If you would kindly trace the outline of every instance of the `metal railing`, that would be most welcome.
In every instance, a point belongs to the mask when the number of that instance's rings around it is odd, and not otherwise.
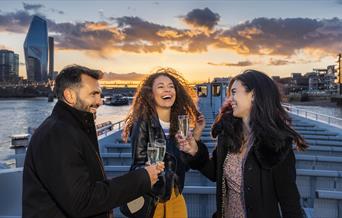
[[[98,137],[99,140],[103,138],[121,130],[122,130],[124,122],[124,120],[123,120],[113,123],[110,121],[109,121],[99,124],[96,125],[96,129]]]
[[[337,127],[342,129],[342,119],[340,118],[314,112],[299,108],[290,104],[288,104],[282,103],[283,106],[289,113],[297,115],[308,119],[313,120],[330,125],[331,126]]]
[[[6,168],[11,167],[9,168],[18,167],[22,167],[24,159],[25,159],[25,152],[27,151],[23,151],[22,153],[15,152],[15,154],[12,153],[8,154],[0,155],[0,169]],[[99,124],[96,125],[96,130],[98,137],[98,139],[101,139],[114,133],[121,130],[123,128],[124,120],[122,120],[117,122],[113,123],[109,121]],[[0,145],[4,145],[8,144],[9,148],[11,144],[11,140],[7,140],[7,141],[0,142]],[[34,130],[30,129],[30,134],[33,134]],[[22,149],[26,150],[26,148]]]

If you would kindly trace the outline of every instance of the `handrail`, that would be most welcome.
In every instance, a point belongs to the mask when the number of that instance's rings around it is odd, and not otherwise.
[[[11,140],[6,141],[0,142],[0,145],[9,144],[7,143],[11,142]]]
[[[96,125],[96,130],[98,138],[99,139],[101,139],[116,132],[121,130],[123,127],[124,120],[123,120],[113,123],[111,121],[107,121],[103,123],[99,124]],[[25,158],[25,154],[8,154],[6,155],[0,155],[0,162],[8,162],[13,160],[17,158],[23,159]],[[0,142],[1,146],[3,144],[10,144],[11,140],[8,141]],[[13,163],[9,164],[5,164],[8,165],[13,165]]]
[[[282,103],[283,107],[290,113],[293,114],[313,120],[333,126],[342,129],[342,119],[337,117],[335,117],[328,115],[323,114],[299,108],[290,104]]]
[[[113,123],[110,121],[109,121],[99,124],[96,125],[96,129],[98,137],[98,139],[101,139],[118,131],[122,130],[123,126],[123,124],[125,121],[126,120],[123,120]]]

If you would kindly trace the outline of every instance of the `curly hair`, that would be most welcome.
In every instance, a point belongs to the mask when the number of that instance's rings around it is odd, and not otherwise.
[[[156,78],[160,76],[165,76],[171,79],[175,88],[176,94],[176,98],[174,103],[171,108],[170,127],[170,136],[174,136],[178,130],[178,115],[185,114],[189,114],[189,121],[191,126],[193,126],[195,122],[196,118],[200,113],[197,108],[197,96],[193,88],[189,86],[188,82],[175,70],[171,68],[158,68],[155,72],[146,77],[139,85],[135,94],[133,102],[129,112],[125,120],[125,125],[122,133],[122,137],[124,141],[126,141],[132,129],[134,123],[138,121],[139,119],[148,120],[153,116],[157,116],[158,117],[155,106],[156,104],[153,96],[152,89],[153,84]]]

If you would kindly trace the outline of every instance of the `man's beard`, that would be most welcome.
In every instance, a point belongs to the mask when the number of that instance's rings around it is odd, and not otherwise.
[[[92,112],[90,109],[91,107],[95,107],[97,108],[100,106],[95,104],[93,105],[89,105],[85,102],[77,95],[76,103],[74,107],[78,110],[92,113],[93,115],[94,121],[96,118],[96,112]]]

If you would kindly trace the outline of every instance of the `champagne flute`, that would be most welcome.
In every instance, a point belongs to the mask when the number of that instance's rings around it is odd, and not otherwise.
[[[157,158],[157,162],[161,162],[165,160],[164,159],[166,151],[166,140],[164,139],[156,139],[154,143],[155,143],[155,147],[157,148],[158,152]],[[160,173],[161,176],[165,175],[165,172],[164,171]]]
[[[147,146],[147,151],[148,163],[151,164],[156,164],[158,155],[158,150],[156,146],[155,147],[154,143],[148,143]]]
[[[180,133],[183,138],[187,138],[189,133],[189,116],[187,115],[179,115],[178,118],[179,129]]]
[[[163,161],[165,156],[166,150],[166,140],[164,139],[156,139],[155,142],[155,147],[157,148],[158,152],[157,158],[157,162],[159,161]]]

